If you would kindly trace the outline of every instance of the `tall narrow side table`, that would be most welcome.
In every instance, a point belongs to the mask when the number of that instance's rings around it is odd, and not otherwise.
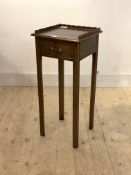
[[[98,54],[98,50],[99,34],[102,32],[100,28],[92,27],[78,26],[62,24],[52,26],[34,31],[36,32],[30,35],[35,36],[36,50],[37,72],[38,87],[39,105],[39,109],[40,131],[40,135],[45,136],[44,110],[44,100],[43,91],[42,68],[42,56],[50,57],[58,59],[59,85],[59,119],[62,120],[64,119],[64,60],[73,61],[73,147],[76,148],[78,147],[79,125],[79,90],[80,68],[80,61],[86,57],[92,54],[92,71],[91,90],[90,103],[89,124],[89,128],[92,129],[94,120],[94,108],[95,98],[96,82],[97,66]]]

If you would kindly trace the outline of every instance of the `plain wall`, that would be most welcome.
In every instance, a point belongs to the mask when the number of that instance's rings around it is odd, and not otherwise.
[[[36,75],[35,45],[34,38],[29,35],[35,31],[33,30],[60,23],[82,25],[100,27],[104,32],[100,35],[99,56],[99,62],[98,64],[99,76],[104,77],[108,85],[108,77],[110,77],[110,81],[112,81],[113,77],[119,76],[119,81],[124,81],[126,85],[130,84],[129,79],[131,72],[131,0],[100,0],[77,0],[73,1],[69,0],[46,0],[11,0],[13,1],[5,0],[0,0],[0,14],[1,18],[0,23],[0,72],[1,80],[0,82],[4,84],[4,80],[6,79],[6,84],[10,84],[10,80],[8,81],[11,75],[23,74],[23,76],[30,75]],[[57,75],[57,60],[55,59],[43,58],[43,65],[44,73],[48,75]],[[89,57],[81,62],[81,75],[90,75],[91,69],[91,57]],[[65,74],[72,74],[72,63],[66,62]],[[123,77],[127,78],[127,80],[123,80]],[[115,81],[116,85],[117,87],[117,81]],[[12,81],[15,82],[15,79]]]

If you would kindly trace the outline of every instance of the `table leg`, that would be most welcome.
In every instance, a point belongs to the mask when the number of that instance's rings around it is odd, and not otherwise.
[[[36,54],[37,70],[37,77],[38,87],[38,91],[39,107],[39,114],[40,130],[40,134],[41,136],[45,136],[45,131],[44,116],[44,104],[43,89],[43,85],[42,70],[42,58],[39,53],[39,50],[36,43]]]
[[[76,148],[78,147],[78,143],[79,131],[79,84],[80,68],[80,62],[78,58],[74,60],[73,63],[73,147]]]
[[[58,74],[59,78],[59,120],[64,120],[64,60],[62,59],[58,59],[58,72],[59,76]]]
[[[92,54],[92,74],[91,87],[91,91],[90,102],[90,106],[89,121],[89,129],[93,129],[94,119],[94,110],[95,98],[96,86],[96,82],[97,68],[98,53],[97,51],[96,53]]]

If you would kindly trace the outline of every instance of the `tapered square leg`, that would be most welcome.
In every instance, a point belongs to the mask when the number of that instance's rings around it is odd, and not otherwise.
[[[44,115],[44,102],[43,89],[43,85],[42,70],[42,57],[41,57],[39,52],[38,43],[36,39],[36,54],[37,70],[37,77],[38,87],[38,91],[39,107],[39,114],[40,130],[40,134],[41,136],[45,136],[45,130]]]
[[[89,129],[93,129],[94,119],[94,112],[95,98],[96,86],[96,82],[97,68],[98,53],[99,52],[97,52],[93,54],[92,57],[92,74],[91,87],[91,91],[90,102],[90,106],[89,121]]]
[[[80,69],[80,64],[79,57],[77,58],[73,61],[73,147],[76,148],[77,148],[79,143],[78,144],[79,134],[79,85]]]
[[[64,60],[62,59],[58,59],[58,69],[59,83],[59,120],[64,120]]]

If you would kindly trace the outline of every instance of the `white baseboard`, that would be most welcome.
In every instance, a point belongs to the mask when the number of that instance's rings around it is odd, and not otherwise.
[[[0,86],[36,86],[37,84],[37,75],[35,74],[0,74]],[[97,87],[131,87],[131,75],[123,74],[125,75],[99,75],[98,73],[97,78]],[[58,84],[58,75],[56,74],[45,74],[43,77],[44,81],[44,83],[43,81],[44,86],[57,86]],[[83,87],[90,87],[91,76],[89,75],[82,74],[81,76],[80,74],[80,86]],[[68,74],[66,74],[65,77],[65,86],[69,87],[72,86],[72,82],[73,80],[72,75]]]

